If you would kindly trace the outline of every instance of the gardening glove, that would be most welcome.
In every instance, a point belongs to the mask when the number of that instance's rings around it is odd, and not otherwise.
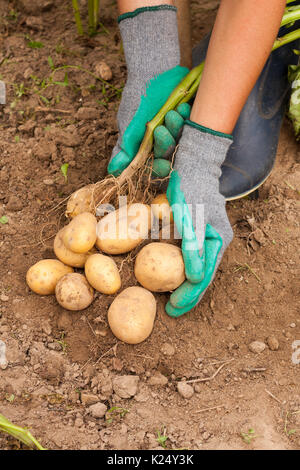
[[[182,103],[174,110],[169,111],[166,115],[164,125],[158,126],[154,132],[154,159],[152,169],[153,178],[164,178],[169,175],[171,168],[171,164],[170,160],[175,150],[176,145],[180,138],[184,126],[185,120],[189,118],[191,110],[191,106],[187,103]]]
[[[126,85],[123,92],[117,118],[119,133],[119,137],[108,166],[108,173],[117,176],[131,163],[138,151],[146,130],[146,125],[155,116],[165,103],[171,93],[187,74],[190,70],[180,66],[180,51],[178,35],[176,8],[169,5],[159,5],[161,6],[145,7],[121,15],[118,20],[122,38],[128,74]]]
[[[173,170],[171,174],[167,192],[167,197],[172,209],[175,224],[182,241],[182,252],[185,265],[186,281],[175,291],[171,294],[170,299],[166,307],[166,312],[173,317],[178,317],[189,311],[198,304],[214,277],[223,255],[226,249],[232,240],[233,234],[225,209],[225,198],[219,193],[219,180],[221,173],[221,167],[232,141],[232,136],[214,131],[187,120],[180,141]]]

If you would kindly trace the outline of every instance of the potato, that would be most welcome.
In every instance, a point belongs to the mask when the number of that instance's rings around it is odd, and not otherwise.
[[[153,327],[156,314],[156,301],[152,293],[141,287],[129,287],[120,293],[115,299],[111,305],[108,312],[108,323],[114,335],[119,339],[129,344],[137,344],[142,342],[151,334]]]
[[[70,273],[72,274],[67,274],[60,279],[56,286],[55,291],[56,298],[59,304],[63,307],[68,310],[75,311],[82,310],[88,307],[92,302],[94,297],[94,293],[93,289],[89,284],[85,277],[78,273]]]
[[[121,285],[121,280],[119,272],[116,264],[114,260],[107,256],[106,256],[99,253],[89,256],[85,264],[85,274],[88,281],[96,290],[104,294],[110,295],[116,293],[120,289]]]
[[[68,201],[66,210],[65,215],[70,218],[73,218],[80,214],[84,212],[92,212],[92,204],[94,185],[92,184],[84,187],[78,190],[72,194]]]
[[[136,258],[134,271],[137,279],[142,286],[153,292],[164,292],[173,291],[183,283],[185,279],[185,268],[183,259],[181,249],[174,245],[166,243],[156,242],[158,243],[151,243],[142,248]]]
[[[38,294],[43,295],[47,295],[54,294],[56,285],[60,278],[68,273],[72,273],[73,271],[72,267],[67,266],[60,261],[53,259],[44,259],[31,266],[27,272],[26,277],[26,281],[31,290]]]
[[[173,216],[171,208],[167,198],[166,194],[161,194],[157,196],[154,199],[151,204],[151,209],[153,214],[157,219],[161,220],[165,223],[167,222],[172,223],[173,221]]]
[[[89,252],[85,253],[75,253],[68,249],[64,244],[62,236],[65,229],[66,228],[62,228],[57,234],[54,240],[54,252],[57,258],[65,264],[77,268],[83,268],[89,256],[90,256],[98,251],[93,247]]]
[[[137,203],[125,206],[115,211],[110,213],[101,219],[97,227],[97,237],[96,246],[105,253],[114,255],[127,253],[132,250],[142,242],[147,237],[151,224],[151,211],[149,206],[147,205]]]
[[[63,242],[68,249],[75,253],[86,253],[91,250],[94,245],[96,241],[96,235],[97,219],[93,214],[86,212],[78,215],[65,227],[62,237]]]

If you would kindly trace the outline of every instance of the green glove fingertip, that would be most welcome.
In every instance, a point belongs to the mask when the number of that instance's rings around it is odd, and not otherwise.
[[[168,176],[171,170],[171,165],[170,161],[164,159],[158,158],[154,160],[152,168],[152,177],[157,178],[164,178]]]
[[[191,111],[191,106],[187,103],[182,103],[177,106],[176,111],[181,115],[184,120],[189,119]]]
[[[171,301],[168,302],[165,308],[166,313],[171,317],[176,318],[177,318],[185,314],[193,309],[197,304],[199,300],[198,301],[198,297],[192,304],[187,305],[182,308],[177,308],[172,305]]]
[[[184,120],[181,115],[177,112],[173,110],[171,110],[166,114],[165,119],[165,124],[167,128],[170,132],[176,141],[178,139],[180,132],[181,132],[184,125]]]
[[[112,175],[116,177],[120,175],[127,167],[130,163],[131,163],[132,159],[127,153],[122,150],[116,154],[111,160],[109,163],[108,168],[108,174]]]
[[[167,158],[171,155],[175,148],[176,144],[176,143],[173,137],[166,127],[161,125],[156,128],[154,132],[154,138],[155,142],[154,147],[154,152],[155,158]]]

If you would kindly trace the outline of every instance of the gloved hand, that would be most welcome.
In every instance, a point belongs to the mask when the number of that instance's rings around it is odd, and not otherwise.
[[[119,176],[131,162],[138,151],[146,130],[146,123],[151,121],[165,103],[174,89],[183,79],[190,70],[180,66],[180,50],[178,36],[176,8],[169,5],[160,5],[151,7],[143,7],[131,12],[123,14],[118,20],[124,49],[128,75],[117,116],[119,132],[118,142],[113,150],[111,159],[108,166],[108,172],[115,176]]]
[[[224,197],[219,193],[219,178],[221,174],[221,166],[226,156],[228,149],[232,142],[232,137],[201,126],[191,121],[187,120],[181,137],[167,191],[167,198],[172,208],[175,225],[182,240],[182,251],[187,279],[171,296],[165,310],[171,317],[178,317],[191,310],[201,299],[205,291],[213,279],[225,251],[232,239],[232,230],[226,213]]]
[[[146,131],[146,124],[153,119],[165,103],[172,92],[190,70],[186,68],[178,66],[157,76],[149,81],[146,85],[146,89],[140,100],[137,110],[133,109],[133,116],[129,124],[126,126],[126,119],[124,119],[124,107],[128,112],[128,105],[129,101],[126,87],[124,90],[121,103],[119,108],[118,115],[119,138],[117,144],[113,150],[111,159],[108,166],[108,173],[118,177],[131,162],[137,153]]]

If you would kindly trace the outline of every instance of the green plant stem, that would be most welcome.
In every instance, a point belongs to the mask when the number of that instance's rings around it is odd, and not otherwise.
[[[287,9],[283,16],[281,24],[281,27],[284,26],[291,24],[300,19],[300,7],[293,9]]]
[[[122,173],[118,178],[119,184],[121,184],[132,177],[135,172],[144,165],[152,151],[153,143],[153,134],[156,127],[162,124],[167,113],[174,108],[188,96],[191,88],[193,88],[193,93],[197,92],[198,85],[193,87],[195,83],[198,82],[203,70],[204,63],[201,63],[200,65],[191,70],[188,74],[174,90],[169,97],[165,104],[152,120],[147,125],[145,135],[137,154],[131,163]]]
[[[99,13],[99,0],[94,0],[94,26],[96,32],[96,30],[98,25]]]
[[[0,413],[0,430],[1,430],[6,433],[19,440],[26,445],[30,447],[32,447],[32,443],[33,444],[40,450],[46,450],[46,449],[42,447],[40,443],[36,440],[28,430],[13,424],[2,415]]]
[[[94,0],[88,0],[88,29],[89,35],[92,35],[94,32]]]
[[[80,36],[84,34],[84,33],[81,20],[79,8],[77,0],[72,0],[72,3],[74,12],[75,20],[77,28],[78,33]]]
[[[180,104],[189,102],[196,94],[201,80],[204,67],[204,60],[199,66],[199,75],[186,94],[181,100],[179,103]]]
[[[273,51],[283,46],[300,38],[300,29],[295,30],[279,38],[277,38],[273,46],[272,51]]]
[[[99,0],[88,0],[88,19],[89,25],[88,29],[89,31],[89,35],[91,35],[95,34],[97,29],[98,23],[98,22]]]

